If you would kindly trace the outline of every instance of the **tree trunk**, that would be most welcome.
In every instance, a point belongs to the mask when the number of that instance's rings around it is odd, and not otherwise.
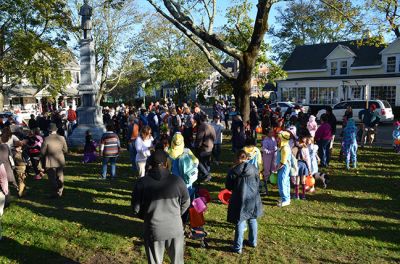
[[[245,53],[243,57],[243,63],[240,63],[239,68],[239,73],[237,78],[234,83],[234,89],[235,101],[237,105],[238,110],[241,114],[244,122],[248,121],[250,117],[250,102],[251,86],[252,70],[254,67],[256,56],[248,53]]]
[[[0,80],[0,111],[4,111],[4,95],[3,86],[3,82],[4,81]]]

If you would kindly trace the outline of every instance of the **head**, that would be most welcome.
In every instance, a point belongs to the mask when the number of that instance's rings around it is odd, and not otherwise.
[[[32,113],[30,116],[31,119],[35,119],[35,117]]]
[[[326,109],[326,113],[330,115],[334,113],[331,111],[333,111],[332,107],[328,106]]]
[[[69,105],[69,109],[72,109],[73,108],[72,105]]]
[[[327,114],[322,114],[321,117],[321,123],[326,123],[328,121],[328,117]]]
[[[274,132],[272,128],[270,127],[269,126],[266,130],[266,135],[271,138],[274,136]]]
[[[316,122],[316,117],[313,115],[312,114],[309,118],[309,122],[311,123]]]
[[[149,139],[151,135],[151,128],[148,126],[144,126],[140,132],[140,135],[143,140]]]
[[[56,124],[54,123],[50,123],[49,130],[52,134],[55,134],[56,133],[58,129]]]
[[[221,118],[217,113],[216,116],[215,114],[213,118],[214,122],[218,123],[216,122],[218,122],[222,119]]]
[[[245,145],[248,146],[254,146],[256,145],[256,141],[255,138],[250,136],[251,137],[247,137],[245,141]]]
[[[369,108],[371,112],[374,112],[375,111],[377,107],[376,108],[376,104],[372,104],[374,103],[370,104]]]
[[[240,150],[236,152],[235,157],[235,163],[238,164],[242,163],[247,161],[248,159],[247,153],[243,150]]]
[[[114,131],[114,126],[112,122],[109,122],[106,126],[106,130],[109,131]]]
[[[282,147],[289,144],[289,141],[291,137],[291,133],[287,131],[282,131],[282,132],[278,134],[277,141],[279,147]]]
[[[15,142],[14,143],[14,147],[17,153],[18,152],[22,152],[22,147],[23,145],[21,141],[17,141]]]
[[[347,106],[346,110],[349,112],[353,111],[352,110],[352,107],[351,106]]]
[[[395,121],[397,122],[393,122],[395,123],[393,124],[395,129],[400,129],[400,121]]]

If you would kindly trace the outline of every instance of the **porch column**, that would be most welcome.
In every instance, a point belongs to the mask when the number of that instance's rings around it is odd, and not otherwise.
[[[55,98],[55,110],[59,110],[59,103],[58,105],[59,96],[58,96],[56,97]]]
[[[306,100],[306,104],[310,104],[310,87],[309,86],[305,88],[306,94],[306,99],[305,97]]]
[[[74,98],[72,98],[72,109],[75,110],[76,110],[76,99]]]
[[[43,110],[42,103],[41,101],[42,97],[38,96],[40,97],[36,97],[37,102],[38,100],[37,106],[38,104],[37,111],[38,113],[42,114]]]

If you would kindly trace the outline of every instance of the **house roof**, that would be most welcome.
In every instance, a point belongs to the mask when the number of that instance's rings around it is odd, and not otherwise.
[[[297,46],[292,53],[282,68],[287,71],[296,70],[321,69],[326,69],[327,65],[325,59],[334,49],[340,45],[349,50],[356,55],[354,62],[351,66],[353,67],[360,66],[366,66],[381,65],[381,56],[379,53],[386,47],[384,46],[375,47],[377,46],[363,44],[362,46],[357,46],[356,39],[351,41],[347,41],[309,45]]]

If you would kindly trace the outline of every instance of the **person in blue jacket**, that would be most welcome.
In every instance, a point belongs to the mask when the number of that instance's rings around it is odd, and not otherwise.
[[[245,151],[239,150],[236,154],[234,166],[230,170],[226,179],[226,189],[232,191],[232,195],[229,202],[227,220],[231,223],[235,224],[235,236],[232,251],[241,255],[243,244],[243,236],[247,223],[249,227],[249,246],[253,247],[257,247],[257,218],[261,216],[263,211],[261,199],[259,191],[259,171],[255,166],[248,162],[248,157]]]

